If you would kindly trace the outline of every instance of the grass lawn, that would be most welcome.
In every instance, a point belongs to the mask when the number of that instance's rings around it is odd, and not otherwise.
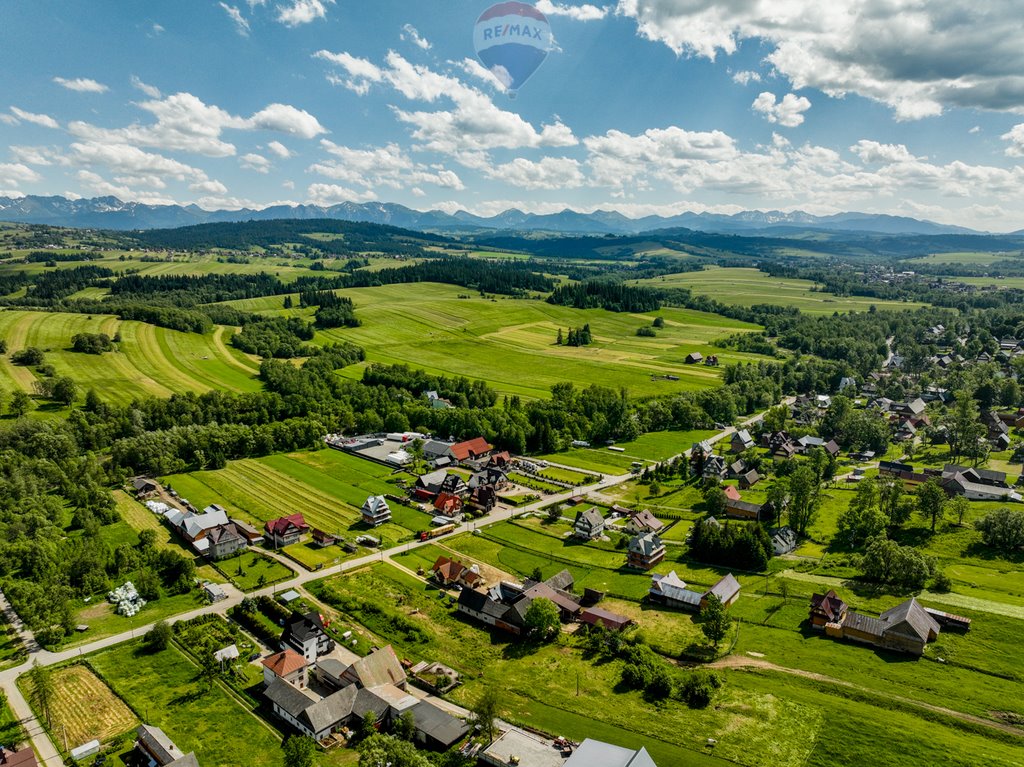
[[[461,375],[486,381],[500,393],[547,399],[553,384],[566,381],[601,381],[605,386],[626,388],[636,395],[665,394],[719,386],[721,371],[682,364],[690,351],[718,354],[724,363],[757,357],[714,347],[714,340],[754,326],[707,313],[668,308],[658,312],[667,322],[656,338],[638,338],[635,330],[652,322],[655,315],[616,313],[600,310],[578,310],[531,299],[460,297],[468,292],[459,287],[427,283],[340,290],[354,301],[362,324],[360,328],[331,330],[317,335],[324,342],[347,340],[366,349],[368,362],[405,363],[434,374]],[[588,347],[573,348],[554,344],[558,330],[581,326],[589,322],[596,342]],[[281,312],[281,297],[276,297],[231,303],[239,308],[250,311]],[[653,375],[679,375],[680,381],[650,380]],[[347,375],[361,375],[358,365],[343,372]]]
[[[717,432],[698,430],[694,431],[669,431],[649,432],[630,442],[617,442],[615,446],[623,448],[623,452],[611,451],[607,447],[575,448],[539,457],[552,462],[606,474],[623,474],[629,471],[634,461],[657,462],[674,456],[690,448],[694,442],[699,442],[712,436]]]
[[[66,639],[66,646],[73,647],[127,631],[201,607],[207,603],[198,590],[194,590],[186,594],[162,596],[159,600],[148,602],[137,615],[131,618],[116,614],[112,604],[100,598],[94,597],[89,604],[77,599],[73,602],[76,612],[75,620],[78,624],[87,625],[88,629],[83,632],[75,632]]]
[[[302,513],[309,525],[351,539],[371,530],[362,523],[359,509],[369,495],[396,494],[403,492],[391,479],[392,471],[386,467],[326,447],[320,451],[273,455],[264,458],[233,461],[224,469],[173,475],[163,481],[200,508],[212,503],[220,503],[232,514],[261,529],[268,520],[294,513]],[[393,522],[373,529],[372,534],[386,546],[411,539],[414,532],[429,526],[429,516],[398,503],[391,503]]]
[[[882,300],[857,296],[841,297],[822,291],[814,291],[815,283],[807,280],[773,277],[754,268],[734,268],[708,267],[702,271],[687,272],[631,281],[632,284],[664,289],[676,287],[689,288],[696,294],[708,295],[725,303],[741,306],[764,304],[795,307],[806,314],[831,314],[835,312],[866,311],[873,305],[880,309],[912,309],[923,305],[918,303]]]
[[[283,564],[269,556],[244,551],[231,558],[219,561],[218,565],[221,570],[238,588],[244,592],[252,591],[293,577],[294,572]]]
[[[51,708],[51,723],[49,728],[57,745],[63,748],[65,741],[69,749],[94,739],[104,743],[136,727],[140,722],[134,712],[108,688],[106,684],[85,665],[73,665],[55,670],[52,674],[54,696]],[[18,681],[28,700],[32,700],[33,688],[29,675],[23,675]]]
[[[173,646],[155,654],[142,652],[139,643],[129,643],[92,655],[89,661],[100,676],[146,721],[162,728],[183,752],[195,751],[200,764],[227,767],[276,766],[281,763],[279,734],[245,707],[219,684],[204,692],[198,680],[198,668]]]
[[[5,700],[0,708],[0,743],[14,747],[18,746],[25,738],[25,732],[16,716],[13,713],[8,702]]]
[[[246,392],[259,390],[258,359],[242,353],[227,344],[230,331],[222,327],[204,335],[180,332],[135,321],[122,321],[112,316],[10,310],[0,312],[0,337],[5,337],[10,352],[33,346],[45,350],[45,364],[52,364],[58,375],[70,375],[85,390],[92,388],[104,399],[117,404],[126,404],[134,398],[151,395],[165,398],[176,392],[187,391],[203,392],[213,389]],[[117,351],[96,355],[70,352],[71,336],[81,332],[121,334]],[[0,358],[0,386],[6,390],[21,389],[31,393],[36,374],[32,368],[14,366],[7,356]]]

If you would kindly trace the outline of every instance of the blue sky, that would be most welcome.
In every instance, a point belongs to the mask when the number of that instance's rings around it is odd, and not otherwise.
[[[111,195],[149,202],[194,202],[206,208],[260,207],[281,202],[389,201],[420,208],[496,213],[511,206],[533,211],[616,209],[633,216],[686,210],[801,209],[821,214],[849,210],[897,213],[1000,232],[1024,227],[1024,23],[1014,3],[845,0],[831,4],[808,0],[609,0],[587,4],[536,0],[548,19],[555,43],[544,64],[513,97],[478,61],[473,46],[473,23],[491,3],[466,0],[374,0],[196,0],[75,3],[9,0],[0,7],[0,194]]]

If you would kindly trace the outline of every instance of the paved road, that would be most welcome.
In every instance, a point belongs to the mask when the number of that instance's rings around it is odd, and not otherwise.
[[[34,662],[46,666],[60,663],[129,641],[148,632],[154,624],[148,623],[118,634],[72,648],[54,652],[39,648],[32,637],[27,645],[30,649],[29,659],[17,666],[0,672],[0,685],[6,691],[13,711],[21,721],[44,765],[59,765],[63,763],[56,748],[33,714],[29,705],[15,683],[16,678],[30,669]],[[526,506],[515,508],[497,508],[481,518],[463,523],[445,538],[510,519],[514,516],[533,512],[551,504],[567,500],[571,497],[608,489],[634,478],[633,473],[603,476],[599,482],[545,497]],[[252,592],[249,596],[271,595],[279,591],[302,586],[309,582],[383,561],[406,551],[428,545],[435,541],[415,541],[398,545],[388,550],[375,552],[316,571],[303,571],[290,580]],[[246,595],[230,584],[224,586],[227,598],[216,603],[174,616],[173,620],[185,620],[205,614],[216,613],[222,615],[241,602]],[[711,444],[727,438],[736,431],[736,427],[728,427],[708,440]],[[745,428],[758,422],[764,417],[762,413],[742,423]],[[9,604],[5,609],[6,599],[0,598],[0,610],[9,609]],[[689,449],[673,457],[689,457]],[[787,398],[782,404],[790,404],[794,398]],[[295,564],[287,560],[289,566]]]

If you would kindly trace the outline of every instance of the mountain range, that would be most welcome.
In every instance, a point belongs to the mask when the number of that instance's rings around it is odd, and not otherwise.
[[[17,198],[0,197],[0,221],[118,230],[168,228],[199,224],[256,220],[325,218],[383,224],[404,228],[442,233],[469,233],[489,231],[632,235],[664,229],[683,228],[721,234],[764,234],[796,236],[806,232],[850,232],[885,235],[980,234],[974,230],[906,217],[850,212],[819,217],[805,212],[746,211],[730,215],[688,212],[672,216],[650,216],[633,219],[611,210],[583,213],[567,209],[557,213],[541,215],[510,209],[488,218],[461,211],[450,214],[438,210],[418,211],[399,204],[374,202],[359,204],[347,202],[327,207],[313,205],[273,206],[259,210],[251,209],[207,211],[195,205],[156,205],[123,201],[113,196],[73,199],[60,196],[28,196]]]

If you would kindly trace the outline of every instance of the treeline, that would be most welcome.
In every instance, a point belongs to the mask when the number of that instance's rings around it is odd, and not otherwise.
[[[370,386],[385,386],[400,390],[402,395],[410,395],[418,399],[426,391],[436,391],[441,398],[449,400],[455,407],[472,408],[490,408],[497,402],[497,394],[483,381],[468,379],[464,377],[452,377],[431,375],[422,370],[415,370],[405,365],[387,365],[374,362],[363,371],[363,383]]]
[[[232,345],[245,352],[267,358],[289,358],[309,356],[315,352],[307,342],[312,340],[315,334],[313,326],[296,317],[263,316],[253,315],[231,339]]]
[[[95,253],[82,251],[69,253],[62,253],[51,251],[32,251],[24,257],[24,263],[70,262],[96,260],[101,257]]]
[[[135,274],[122,276],[110,284],[111,295],[136,300],[152,300],[186,306],[293,293],[320,293],[341,289],[421,282],[437,282],[471,288],[487,293],[519,295],[529,291],[546,292],[553,287],[555,281],[534,271],[535,267],[527,262],[497,262],[459,257],[447,257],[429,260],[403,267],[374,271],[360,270],[328,276],[305,276],[287,284],[267,273],[249,274],[168,275],[150,276]]]
[[[661,308],[661,301],[657,292],[648,288],[628,286],[621,282],[601,280],[588,280],[583,282],[569,285],[563,285],[554,290],[547,299],[548,303],[582,309],[602,308],[613,312],[652,312]]]
[[[26,292],[26,299],[33,300],[52,301],[66,297],[84,288],[99,284],[107,278],[114,276],[114,272],[108,268],[90,265],[37,274],[32,279],[32,284]]]
[[[422,246],[426,243],[447,243],[451,241],[444,237],[390,226],[361,222],[351,222],[332,219],[281,219],[275,220],[204,224],[171,229],[149,230],[131,235],[139,242],[149,247],[177,250],[206,250],[214,248],[245,250],[303,244],[328,254],[360,256],[368,252],[390,254],[427,255]],[[335,234],[341,237],[326,239],[310,238],[311,234]]]
[[[317,306],[317,310],[314,316],[314,323],[317,328],[324,329],[340,327],[357,327],[361,324],[355,313],[354,304],[350,298],[342,297],[331,291],[305,291],[300,294],[300,306],[305,307]]]
[[[774,552],[770,537],[765,529],[759,524],[742,523],[738,524],[717,524],[708,520],[703,520],[694,526],[691,533],[688,546],[689,555],[699,562],[740,568],[746,570],[760,572],[765,571]]]

